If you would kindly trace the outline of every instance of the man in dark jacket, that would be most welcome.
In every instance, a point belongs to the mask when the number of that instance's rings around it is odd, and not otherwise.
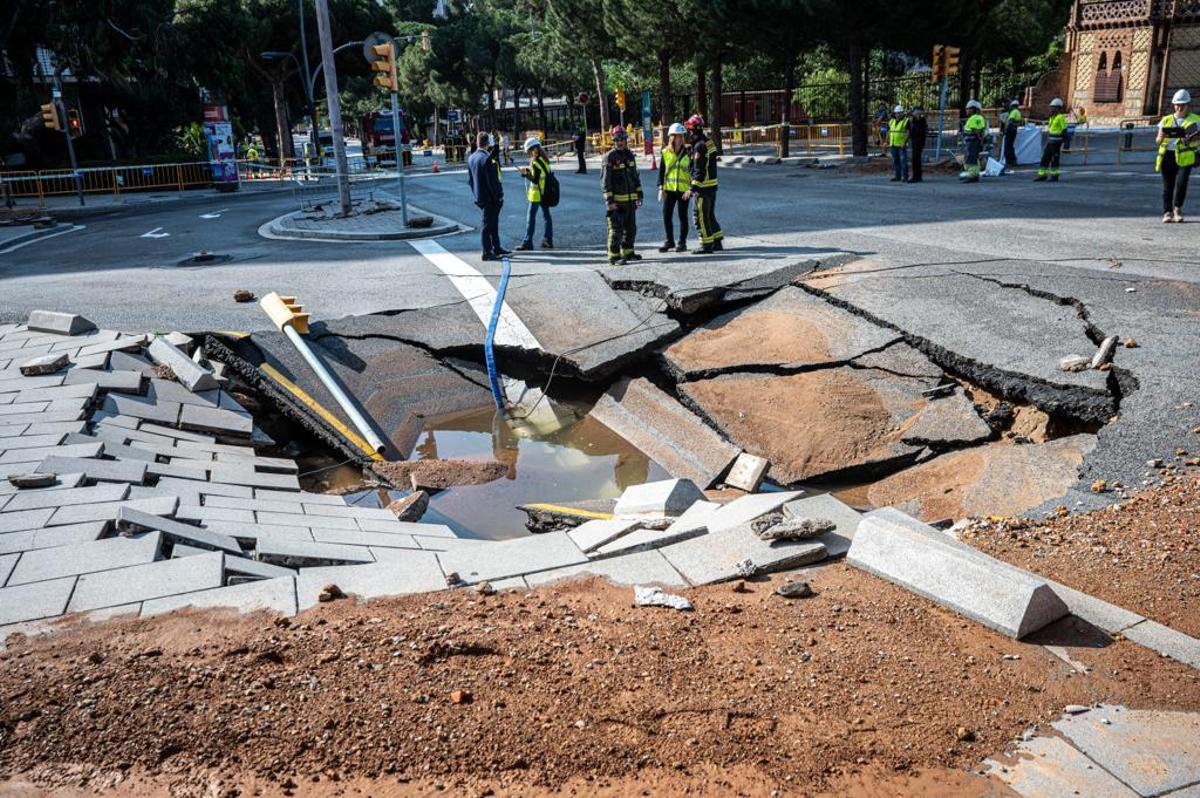
[[[577,154],[578,162],[577,174],[587,174],[585,158],[586,148],[586,134],[583,128],[579,128],[573,136],[573,146]]]
[[[923,108],[919,106],[912,109],[909,127],[911,151],[911,174],[910,183],[917,183],[922,182],[922,167],[923,151],[926,145],[928,129],[927,122]]]
[[[491,135],[481,131],[477,138],[477,147],[468,159],[468,182],[473,192],[475,204],[481,211],[481,242],[484,261],[494,261],[510,253],[501,247],[498,229],[500,211],[503,204],[503,188],[500,178],[499,149]]]

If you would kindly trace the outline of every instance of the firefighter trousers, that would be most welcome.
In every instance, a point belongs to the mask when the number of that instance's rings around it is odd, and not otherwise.
[[[723,233],[715,215],[715,206],[717,189],[713,187],[694,190],[693,216],[695,225],[702,245],[710,245],[722,239]]]
[[[636,206],[633,202],[616,203],[615,209],[607,211],[608,237],[607,251],[609,259],[613,260],[627,256],[634,253],[634,242],[636,235]]]

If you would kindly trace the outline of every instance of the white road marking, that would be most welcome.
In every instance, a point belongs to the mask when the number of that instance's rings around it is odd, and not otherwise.
[[[490,281],[471,265],[428,238],[408,241],[413,248],[447,276],[454,287],[459,291],[486,328],[489,322],[497,294]],[[514,345],[524,349],[541,349],[540,343],[505,301],[502,307],[495,339],[496,345]]]
[[[85,229],[86,225],[76,225],[67,229],[37,237],[29,240],[18,243],[4,249],[0,249],[0,254],[6,254],[36,243],[65,234]]]
[[[169,237],[171,233],[159,232],[164,228],[158,227],[141,235],[140,238],[146,238],[155,239]]]
[[[198,218],[207,219],[215,219],[220,218],[221,215],[229,210],[228,208],[224,208],[213,212],[202,214]]]

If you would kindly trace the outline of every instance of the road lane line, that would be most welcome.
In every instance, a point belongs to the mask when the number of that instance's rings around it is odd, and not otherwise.
[[[76,225],[67,229],[33,238],[29,240],[18,243],[4,249],[0,249],[0,255],[9,253],[30,245],[36,243],[65,234],[85,229],[86,225]]]
[[[159,233],[164,228],[160,227],[157,227],[139,236],[142,238],[146,238],[155,239],[169,237],[170,233]]]
[[[447,276],[450,281],[469,304],[486,330],[497,294],[490,281],[471,265],[430,239],[418,240],[408,241],[413,248]],[[523,349],[533,350],[542,348],[536,338],[505,301],[502,308],[495,340],[496,345],[518,346]]]
[[[220,218],[221,215],[229,210],[228,208],[224,208],[219,210],[199,215],[199,218],[206,219],[215,219]]]

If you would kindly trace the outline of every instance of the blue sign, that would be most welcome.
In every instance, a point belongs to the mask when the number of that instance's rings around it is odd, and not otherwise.
[[[644,153],[648,155],[652,154],[653,150],[654,140],[651,117],[651,92],[648,90],[642,92],[642,122],[644,146]]]

